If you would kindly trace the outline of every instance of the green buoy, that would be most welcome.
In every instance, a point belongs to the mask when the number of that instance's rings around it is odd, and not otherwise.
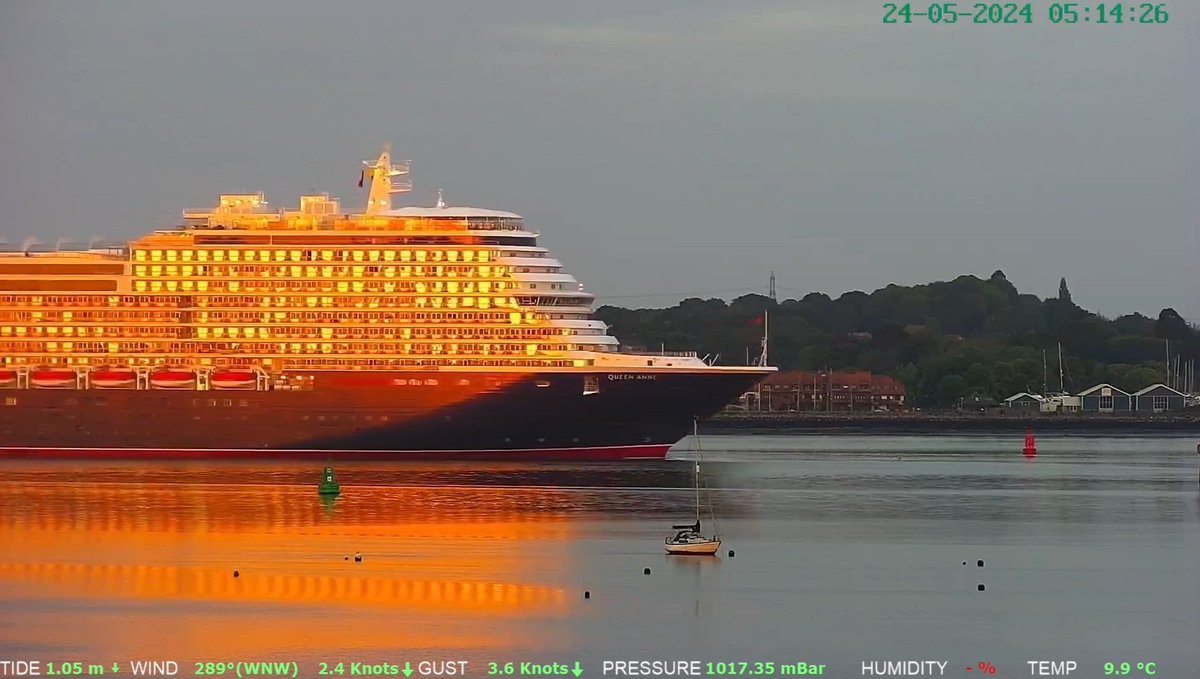
[[[326,496],[335,496],[340,494],[340,487],[335,477],[334,472],[332,467],[325,467],[323,475],[323,479],[318,488],[319,495]]]

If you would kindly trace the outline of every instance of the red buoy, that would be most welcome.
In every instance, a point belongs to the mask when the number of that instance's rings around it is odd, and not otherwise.
[[[1024,455],[1029,456],[1036,456],[1036,441],[1031,428],[1027,428],[1025,436],[1025,440],[1023,450]]]

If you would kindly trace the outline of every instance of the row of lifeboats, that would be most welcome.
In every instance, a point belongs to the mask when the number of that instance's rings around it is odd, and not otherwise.
[[[87,383],[91,388],[110,389],[129,389],[138,387],[138,374],[134,370],[117,368],[100,368],[87,374]],[[35,388],[76,388],[79,384],[79,375],[76,371],[64,369],[42,368],[29,371],[28,386]],[[175,369],[157,369],[148,374],[148,383],[151,388],[184,389],[196,387],[200,376],[196,371]],[[224,369],[211,372],[208,376],[208,383],[212,388],[227,389],[252,388],[257,385],[257,374],[251,369]],[[16,386],[18,381],[18,373],[12,370],[0,370],[0,388]]]

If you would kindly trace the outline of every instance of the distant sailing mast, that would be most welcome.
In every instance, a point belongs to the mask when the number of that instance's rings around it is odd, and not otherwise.
[[[1066,394],[1063,376],[1063,363],[1061,342],[1058,342],[1057,346],[1058,354],[1058,362],[1060,385],[1059,394]]]
[[[766,367],[768,358],[768,338],[769,312],[764,309],[763,324],[763,333],[761,351],[758,363],[759,367]]]
[[[368,216],[391,210],[391,194],[412,191],[412,179],[402,179],[393,181],[393,177],[410,175],[410,161],[405,160],[396,165],[391,165],[390,144],[386,144],[375,162],[363,161],[365,166],[360,177],[359,186],[363,186],[365,181],[370,180],[370,185],[365,213]]]
[[[763,335],[761,341],[761,352],[756,364],[760,367],[766,367],[768,358],[768,340],[769,312],[764,309],[763,322]],[[756,408],[761,411],[762,409],[762,385],[761,381],[756,386]]]

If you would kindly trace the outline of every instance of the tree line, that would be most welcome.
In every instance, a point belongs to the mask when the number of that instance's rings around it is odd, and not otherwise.
[[[890,285],[869,294],[854,290],[834,299],[820,292],[776,302],[766,296],[751,293],[732,300],[689,298],[670,308],[637,310],[605,305],[596,311],[624,345],[654,350],[695,350],[729,366],[759,357],[764,311],[769,315],[769,363],[785,370],[865,370],[895,377],[905,384],[910,404],[948,407],[971,397],[1000,400],[1020,391],[1038,392],[1059,390],[1058,344],[1062,346],[1062,389],[1073,394],[1103,381],[1131,392],[1159,382],[1181,384],[1173,380],[1175,358],[1184,366],[1200,357],[1200,332],[1173,309],[1163,309],[1156,319],[1136,313],[1109,319],[1075,306],[1064,278],[1057,297],[1044,299],[1019,293],[1000,270],[985,280],[968,274],[951,280],[912,286]],[[1172,363],[1170,376],[1167,367],[1168,345]]]

